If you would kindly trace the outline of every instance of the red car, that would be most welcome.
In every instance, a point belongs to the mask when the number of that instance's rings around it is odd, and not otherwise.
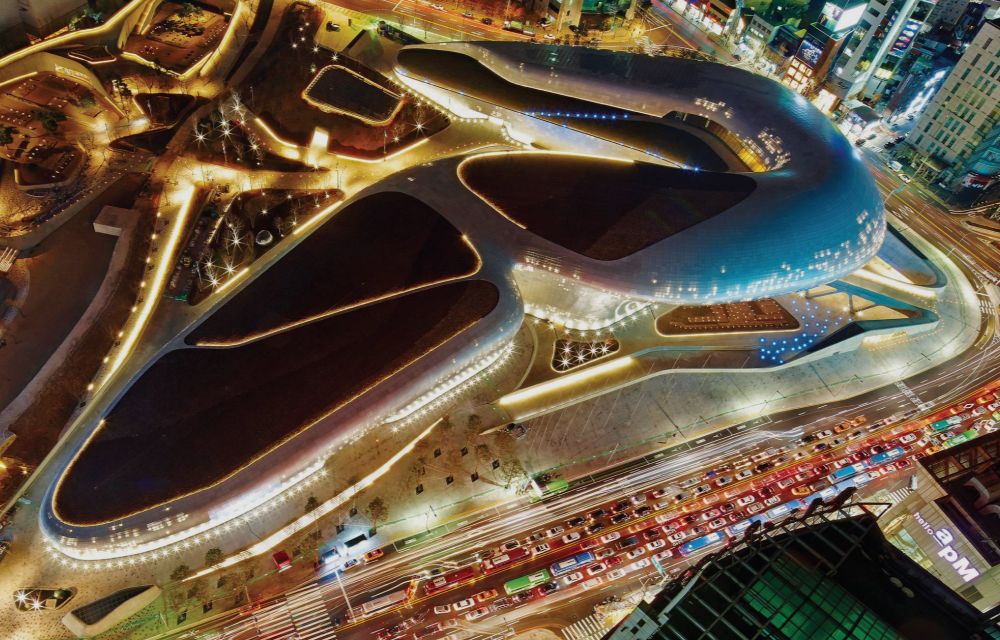
[[[616,566],[624,561],[624,558],[621,556],[607,558],[604,562],[608,569],[609,568]]]
[[[278,573],[291,568],[292,563],[288,555],[284,550],[280,550],[272,555],[272,559],[277,567]]]

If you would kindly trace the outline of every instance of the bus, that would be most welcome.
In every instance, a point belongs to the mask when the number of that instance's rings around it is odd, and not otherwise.
[[[428,581],[424,585],[424,593],[429,596],[442,590],[465,583],[471,580],[475,577],[475,573],[472,567],[466,567],[456,571],[436,577]]]
[[[530,557],[530,551],[524,547],[516,548],[504,554],[498,555],[482,561],[481,566],[483,572],[487,574],[494,572],[513,565],[523,561]]]
[[[551,581],[551,576],[547,570],[543,569],[532,573],[509,581],[504,584],[504,588],[507,594],[511,595],[528,590]]]
[[[930,428],[937,432],[939,432],[947,430],[951,427],[951,423],[946,419],[929,424],[929,429]]]
[[[867,461],[863,461],[842,468],[828,475],[827,480],[832,484],[836,484],[841,481],[864,471],[869,468]]]
[[[804,505],[804,501],[796,499],[789,502],[777,506],[769,510],[765,513],[767,520],[773,520],[786,515],[795,509],[801,509]]]
[[[548,497],[560,494],[569,490],[569,481],[560,478],[549,483],[544,488],[540,487],[533,479],[529,484],[530,488],[529,495],[529,500],[533,503]]]
[[[875,455],[868,459],[868,467],[873,468],[879,466],[899,457],[903,455],[905,451],[900,447],[895,447]]]
[[[716,531],[686,543],[677,548],[677,552],[682,556],[687,556],[699,550],[724,541],[725,537],[722,532]]]
[[[405,605],[413,595],[414,589],[412,582],[407,588],[376,598],[357,607],[353,607],[348,613],[349,618],[356,619],[370,616],[377,613],[384,612]]]
[[[942,448],[949,448],[969,441],[978,436],[978,431],[975,429],[972,429],[956,435],[942,444]]]
[[[557,561],[550,565],[550,571],[553,576],[557,577],[570,572],[587,565],[592,564],[595,560],[595,556],[590,551],[579,553],[569,556]]]

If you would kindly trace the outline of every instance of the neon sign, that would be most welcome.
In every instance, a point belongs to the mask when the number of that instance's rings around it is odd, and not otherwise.
[[[968,558],[959,554],[952,545],[955,537],[949,529],[945,528],[936,529],[917,512],[912,514],[918,523],[941,547],[937,554],[941,558],[948,562],[952,567],[965,582],[969,582],[980,576],[980,572],[972,566]]]

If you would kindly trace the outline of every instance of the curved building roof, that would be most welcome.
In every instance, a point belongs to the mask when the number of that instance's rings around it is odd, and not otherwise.
[[[606,144],[594,153],[673,164],[679,168],[661,172],[663,187],[688,188],[688,201],[714,201],[709,215],[671,201],[659,207],[663,224],[672,230],[650,245],[630,253],[607,251],[595,256],[536,227],[535,234],[547,240],[549,256],[590,286],[632,297],[676,303],[704,303],[780,295],[828,283],[861,267],[877,253],[886,232],[883,204],[871,174],[854,149],[825,116],[800,95],[764,77],[724,65],[587,48],[505,42],[424,44],[405,48],[397,56],[397,70],[412,87],[443,103],[445,96],[485,115],[500,108],[513,131],[584,133]],[[720,125],[718,139],[762,171],[741,171],[753,184],[739,197],[718,198],[720,191],[733,191],[733,176],[698,170],[687,159],[704,151],[675,137],[670,139],[657,133],[680,127],[689,132],[702,117]],[[491,203],[512,222],[532,231],[524,216]],[[544,171],[540,170],[537,182],[557,188]],[[516,171],[507,187],[524,188]],[[613,193],[618,185],[611,180],[601,187]],[[676,114],[699,116],[681,124]]]

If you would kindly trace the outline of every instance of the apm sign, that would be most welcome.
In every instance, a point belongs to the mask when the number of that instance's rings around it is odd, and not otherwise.
[[[951,566],[966,583],[980,576],[980,572],[972,566],[968,558],[959,554],[952,545],[956,538],[949,529],[945,528],[936,529],[917,512],[912,515],[918,523],[941,547],[937,554],[941,558],[948,562]]]

